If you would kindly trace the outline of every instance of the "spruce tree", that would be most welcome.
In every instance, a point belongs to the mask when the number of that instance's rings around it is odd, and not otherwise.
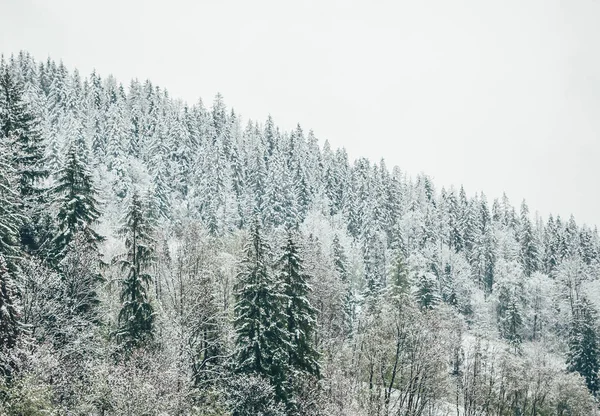
[[[17,343],[19,335],[21,331],[21,324],[19,320],[19,311],[17,305],[17,294],[15,290],[12,277],[2,254],[0,254],[0,375],[9,376],[14,370],[15,364],[14,349]]]
[[[538,247],[533,228],[533,226],[529,217],[529,210],[525,201],[523,201],[521,207],[520,229],[519,236],[521,262],[523,266],[523,270],[526,276],[530,276],[534,272],[538,270]]]
[[[64,165],[56,174],[57,184],[52,191],[56,196],[56,202],[59,207],[58,220],[58,231],[53,240],[53,255],[56,261],[64,258],[65,250],[77,233],[82,233],[82,241],[96,251],[98,241],[102,240],[101,236],[90,227],[100,216],[96,194],[91,175],[80,158],[80,149],[74,145],[70,145]]]
[[[497,308],[499,322],[500,332],[503,338],[507,340],[510,345],[517,349],[520,345],[522,341],[521,333],[523,325],[523,320],[521,308],[517,294],[508,292],[499,294],[499,304]]]
[[[434,274],[427,271],[421,271],[417,276],[416,284],[417,288],[415,294],[417,303],[418,303],[421,309],[426,310],[434,309],[441,301],[438,291],[438,283]]]
[[[13,166],[16,176],[16,189],[20,197],[20,210],[24,218],[20,226],[19,235],[20,241],[26,248],[35,248],[37,245],[35,233],[35,225],[42,195],[42,190],[39,186],[40,180],[46,178],[48,173],[43,166],[43,142],[38,121],[31,112],[24,98],[23,86],[11,74],[8,68],[0,67],[0,142],[2,146],[11,150],[9,163]]]
[[[408,267],[405,261],[404,256],[400,250],[397,251],[394,262],[391,267],[388,289],[388,293],[393,302],[397,304],[405,301],[405,297],[409,294],[410,290],[409,271]]]
[[[308,281],[310,277],[306,274],[293,233],[290,231],[279,262],[279,280],[284,284],[284,293],[287,303],[285,312],[287,316],[287,329],[290,337],[289,364],[297,372],[319,376],[318,354],[314,347],[313,338],[316,331],[316,309],[311,306],[308,299],[311,289]]]
[[[341,244],[337,233],[334,237],[332,246],[334,265],[344,289],[343,300],[343,312],[344,316],[343,323],[346,334],[349,334],[352,330],[354,315],[354,301],[347,262],[348,262],[347,257]]]
[[[153,228],[147,216],[142,202],[137,192],[134,192],[123,224],[119,234],[125,237],[125,244],[127,252],[118,259],[118,263],[126,274],[122,282],[121,300],[122,304],[118,319],[119,327],[116,334],[118,339],[129,349],[145,344],[152,339],[154,318],[153,308],[148,297],[148,287],[152,279],[148,270],[155,260],[154,249]]]
[[[288,395],[287,380],[290,342],[285,311],[287,301],[269,265],[270,248],[263,239],[259,222],[255,220],[250,232],[250,238],[245,248],[245,256],[235,289],[236,297],[234,327],[236,331],[235,371],[242,374],[254,374],[267,378],[274,388],[278,401],[287,402]]]
[[[600,353],[600,346],[598,341],[597,326],[597,314],[595,310],[588,300],[584,298],[576,303],[573,313],[568,341],[569,350],[567,363],[569,371],[576,371],[585,379],[587,387],[593,394],[597,393],[600,387],[599,383],[598,374],[600,367],[599,357]]]
[[[23,97],[24,93],[22,85],[16,81],[7,68],[3,68],[0,74],[0,139],[9,143],[13,149],[12,162],[18,174],[18,188],[21,196],[27,198],[39,195],[40,191],[38,181],[48,176],[48,172],[43,168],[43,152],[42,139],[37,119],[30,111]]]
[[[17,180],[16,173],[11,163],[8,149],[0,142],[0,255],[3,255],[10,269],[14,270],[16,266],[16,261],[19,256],[19,233],[23,218],[21,214],[19,195],[17,189]]]

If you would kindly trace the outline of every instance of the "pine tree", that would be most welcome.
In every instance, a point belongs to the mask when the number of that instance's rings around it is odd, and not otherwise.
[[[72,144],[69,148],[64,165],[56,174],[57,184],[52,191],[56,196],[56,202],[59,207],[58,220],[58,231],[53,241],[53,255],[58,261],[65,255],[64,251],[77,233],[82,233],[84,242],[89,245],[93,250],[97,250],[97,243],[102,240],[101,236],[95,231],[91,227],[100,215],[96,194],[91,175],[88,171],[86,166],[80,159],[81,149]]]
[[[287,317],[285,313],[287,300],[276,280],[269,265],[269,247],[263,239],[259,223],[256,219],[250,231],[250,238],[245,248],[245,257],[235,287],[236,297],[234,326],[237,334],[235,355],[236,359],[235,371],[239,373],[259,375],[267,378],[274,387],[278,401],[286,402],[288,397],[287,381],[290,343],[287,328]]]
[[[354,309],[354,298],[348,270],[348,260],[337,234],[336,233],[333,240],[332,247],[334,266],[337,273],[341,281],[345,291],[343,297],[343,323],[346,334],[349,334],[352,330],[355,312]]]
[[[119,327],[116,334],[118,339],[129,349],[149,342],[153,336],[154,311],[148,296],[148,287],[152,279],[148,271],[154,260],[154,249],[153,228],[147,217],[143,204],[137,192],[133,193],[130,205],[120,232],[125,238],[126,253],[117,260],[126,275],[122,282],[121,300],[122,306],[119,316]]]
[[[21,324],[19,318],[19,309],[16,303],[18,299],[14,286],[12,277],[2,254],[0,254],[0,375],[8,376],[14,371],[16,362],[14,355],[14,349],[17,344],[18,338],[21,331]]]
[[[417,289],[415,294],[417,302],[422,309],[427,310],[433,309],[437,305],[440,303],[440,297],[438,291],[438,283],[434,273],[423,271],[418,274],[416,283]]]
[[[585,379],[587,387],[593,394],[597,393],[600,387],[598,378],[600,367],[599,357],[600,353],[600,346],[598,340],[597,327],[597,313],[591,304],[587,299],[583,298],[575,305],[572,318],[568,342],[569,348],[567,365],[570,371],[577,371]]]
[[[10,144],[13,151],[12,162],[18,175],[18,187],[20,195],[25,198],[37,197],[40,192],[38,185],[39,180],[44,179],[49,174],[42,165],[43,153],[42,140],[37,119],[32,115],[23,97],[23,87],[13,77],[7,69],[3,69],[0,73],[0,140]]]
[[[461,212],[459,202],[456,197],[454,189],[451,189],[447,197],[447,203],[449,235],[449,246],[457,252],[461,252],[464,247],[464,243],[461,219]]]
[[[521,332],[523,325],[523,319],[518,297],[516,293],[504,293],[499,296],[501,300],[498,313],[499,315],[499,323],[501,335],[513,346],[516,348],[521,344],[522,340]]]
[[[520,230],[518,238],[521,247],[520,252],[521,262],[523,265],[523,270],[526,276],[530,276],[534,272],[538,270],[538,248],[537,243],[530,218],[529,217],[529,210],[525,201],[523,201],[521,207]]]
[[[388,288],[388,292],[393,302],[400,303],[404,301],[410,290],[409,270],[405,261],[404,256],[399,249],[396,254],[395,259],[390,271],[390,276]]]
[[[544,260],[545,271],[549,274],[554,272],[559,262],[559,234],[557,226],[552,215],[550,215],[544,231],[544,241],[545,245]]]
[[[16,266],[15,262],[19,256],[19,232],[23,219],[21,213],[19,195],[17,189],[17,178],[15,170],[10,162],[10,158],[8,150],[0,142],[0,255],[3,255],[11,270],[14,270]]]
[[[19,235],[20,241],[25,247],[34,249],[36,245],[35,227],[42,190],[39,186],[40,180],[46,178],[48,173],[43,166],[44,153],[41,134],[38,121],[31,112],[28,105],[25,101],[23,87],[11,74],[8,68],[0,67],[0,142],[3,147],[11,150],[9,162],[16,174],[16,189],[20,197],[20,210],[24,220],[20,223]]]
[[[289,230],[286,244],[283,248],[283,254],[279,261],[279,281],[283,283],[285,297],[287,301],[285,312],[287,316],[287,330],[290,337],[289,362],[290,366],[299,372],[319,376],[318,354],[314,347],[313,338],[316,331],[316,309],[311,306],[308,299],[311,289],[308,281],[310,277],[306,274],[293,233]]]

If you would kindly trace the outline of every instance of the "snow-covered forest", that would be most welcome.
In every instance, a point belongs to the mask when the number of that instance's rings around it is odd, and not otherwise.
[[[24,51],[0,62],[0,413],[8,415],[349,415],[596,415],[599,377],[600,236],[597,229],[560,216],[541,218],[523,201],[514,206],[506,196],[491,201],[481,192],[469,194],[461,187],[439,190],[426,175],[411,177],[398,168],[360,158],[351,161],[344,149],[333,149],[299,124],[292,132],[279,129],[273,119],[245,120],[218,95],[210,102],[190,105],[170,97],[166,88],[137,80],[129,82],[94,73],[86,77],[54,60],[39,62]]]

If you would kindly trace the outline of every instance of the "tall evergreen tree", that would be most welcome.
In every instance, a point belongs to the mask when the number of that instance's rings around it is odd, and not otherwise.
[[[142,202],[136,191],[132,196],[130,205],[120,232],[125,238],[126,253],[118,259],[118,263],[126,274],[122,282],[121,300],[122,306],[119,315],[119,326],[116,336],[128,349],[146,343],[152,339],[153,335],[154,311],[148,295],[148,287],[152,279],[148,270],[155,260],[154,249],[153,227],[149,221]]]
[[[16,80],[7,68],[0,67],[0,140],[3,146],[11,149],[10,163],[13,167],[16,174],[17,186],[17,191],[20,197],[20,207],[24,220],[21,224],[19,232],[21,243],[30,249],[36,247],[35,224],[40,206],[39,202],[42,192],[38,183],[48,175],[43,165],[44,150],[39,123],[30,110],[25,98],[22,84]]]
[[[15,262],[19,256],[19,233],[23,218],[21,213],[19,195],[17,189],[17,179],[15,171],[11,163],[8,149],[0,142],[0,254],[3,255],[11,270],[14,270],[16,266]]]
[[[434,274],[428,271],[420,271],[417,276],[416,283],[417,288],[415,294],[416,300],[422,310],[428,310],[432,309],[441,302],[439,294],[437,280]]]
[[[593,394],[597,393],[600,387],[599,380],[600,360],[599,362],[600,350],[597,329],[597,314],[595,310],[588,300],[584,298],[577,302],[574,308],[568,342],[569,347],[568,358],[568,367],[570,371],[576,371],[584,377],[587,387]]]
[[[521,333],[523,325],[523,318],[519,296],[515,289],[511,287],[503,287],[499,289],[497,310],[500,333],[509,343],[513,348],[518,348],[522,341]]]
[[[256,219],[250,231],[250,238],[245,248],[245,256],[235,289],[236,297],[234,326],[236,331],[236,372],[246,374],[254,374],[267,378],[275,390],[278,401],[286,402],[288,397],[287,381],[290,343],[287,328],[287,317],[285,313],[287,300],[269,265],[270,248],[263,239],[259,223]]]
[[[31,112],[23,96],[23,86],[17,82],[8,70],[5,68],[0,71],[0,140],[9,143],[13,151],[12,162],[18,175],[18,187],[20,195],[26,198],[37,197],[41,191],[38,186],[39,180],[47,177],[48,173],[43,166],[43,144],[38,121]]]
[[[332,247],[334,266],[344,288],[343,301],[342,307],[344,316],[343,323],[346,334],[349,334],[352,330],[353,322],[355,313],[354,312],[354,298],[348,270],[348,260],[346,254],[337,234],[336,233],[333,240]]]
[[[539,255],[537,242],[532,223],[529,217],[529,210],[527,205],[524,200],[521,206],[520,229],[518,237],[520,245],[520,252],[521,262],[523,266],[523,270],[526,276],[530,276],[534,272],[538,270],[538,255]]]
[[[310,277],[306,274],[293,233],[289,231],[283,254],[279,261],[279,281],[283,283],[285,296],[287,303],[285,310],[287,317],[287,330],[290,336],[289,363],[292,368],[300,372],[318,376],[319,374],[318,354],[314,347],[313,337],[316,331],[316,309],[311,306],[308,299],[311,289],[308,281]]]
[[[389,295],[393,301],[401,303],[405,301],[405,296],[409,295],[410,289],[409,270],[404,258],[404,256],[400,250],[398,250],[391,268],[388,289]]]
[[[81,151],[78,146],[70,145],[64,165],[56,174],[57,184],[52,191],[56,196],[56,202],[59,207],[58,220],[58,231],[53,241],[53,256],[59,260],[65,255],[64,251],[77,233],[82,233],[84,242],[90,245],[95,251],[98,242],[102,240],[101,236],[95,231],[91,227],[100,215],[96,193],[91,175],[80,157]]]

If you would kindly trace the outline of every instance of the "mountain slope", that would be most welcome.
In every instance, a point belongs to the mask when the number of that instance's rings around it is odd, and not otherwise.
[[[399,170],[361,158],[350,163],[345,150],[321,146],[311,130],[280,131],[270,117],[263,123],[244,121],[217,96],[208,109],[200,101],[192,106],[170,98],[167,91],[147,82],[132,81],[127,89],[110,76],[105,79],[94,73],[84,79],[51,60],[39,64],[25,52],[2,63],[1,136],[2,222],[15,238],[4,238],[0,250],[8,265],[0,274],[3,284],[1,305],[17,303],[21,313],[2,314],[2,332],[18,340],[2,346],[4,412],[22,415],[23,407],[65,409],[80,414],[242,414],[422,415],[448,410],[460,414],[594,414],[598,367],[597,321],[600,242],[598,231],[569,219],[532,217],[524,201],[517,212],[506,197],[489,203],[482,192],[469,199],[462,187],[438,190],[426,175],[409,178]],[[32,116],[22,126],[14,123],[20,113]],[[24,193],[17,183],[26,183],[32,190]],[[25,168],[40,173],[29,178]],[[7,288],[15,284],[19,295]]]

